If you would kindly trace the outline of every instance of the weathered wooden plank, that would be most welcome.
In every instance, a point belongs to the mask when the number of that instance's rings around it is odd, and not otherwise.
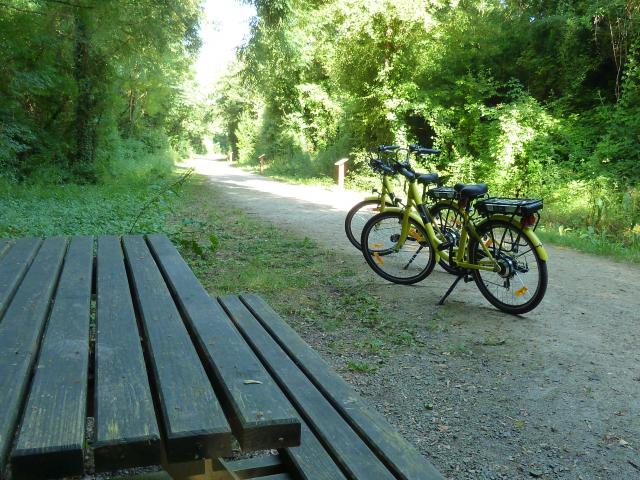
[[[294,409],[237,330],[219,304],[210,297],[167,237],[163,235],[149,235],[147,239],[158,264],[170,288],[217,388],[218,397],[232,414],[229,419],[235,436],[245,451],[281,448],[300,444],[300,423]]]
[[[56,285],[66,246],[66,239],[59,237],[46,239],[15,294],[0,324],[0,475],[4,468],[7,455],[29,382],[31,370],[37,353],[39,340],[49,311],[50,301]]]
[[[233,441],[231,430],[180,315],[160,272],[142,236],[126,236],[123,241],[126,256],[131,275],[131,279],[145,334],[150,363],[159,397],[166,435],[167,457],[172,462],[186,461],[202,458],[214,458],[231,454]]]
[[[48,323],[42,342],[40,352],[16,445],[11,461],[14,478],[39,478],[56,476],[79,475],[83,472],[89,344],[89,327],[93,261],[93,239],[89,237],[76,237],[70,242]]]
[[[220,460],[226,471],[236,478],[241,479],[250,479],[283,472],[284,466],[280,455],[268,455],[264,456],[245,459],[228,461]]]
[[[377,412],[368,406],[346,382],[334,372],[328,364],[290,327],[277,314],[263,299],[255,295],[243,295],[242,300],[265,328],[313,382],[316,386],[366,442],[369,446],[400,479],[424,480],[443,479],[442,475]]]
[[[240,330],[278,382],[281,388],[286,391],[289,398],[338,465],[353,478],[361,479],[394,479],[394,477],[320,392],[274,340],[236,295],[220,298],[222,304]]]
[[[24,238],[16,241],[0,259],[0,323],[7,307],[15,291],[32,261],[42,240],[35,238]]]
[[[157,423],[132,300],[119,239],[113,235],[98,238],[96,291],[97,295],[95,361],[95,406],[96,441],[94,445],[96,467],[98,471],[134,466],[159,464],[161,456],[160,434]]]
[[[284,463],[290,467],[288,471],[296,471],[300,480],[342,480],[347,478],[334,461],[307,424],[303,420],[302,424],[301,441],[300,446],[296,447],[285,448],[280,451],[283,458]]]

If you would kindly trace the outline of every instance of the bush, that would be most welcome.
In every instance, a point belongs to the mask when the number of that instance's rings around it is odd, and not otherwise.
[[[174,163],[178,156],[172,149],[166,136],[158,132],[150,133],[141,139],[130,138],[124,139],[115,134],[109,137],[104,146],[97,153],[96,167],[100,179],[105,183],[120,182],[146,182],[149,178],[166,177],[172,172]]]

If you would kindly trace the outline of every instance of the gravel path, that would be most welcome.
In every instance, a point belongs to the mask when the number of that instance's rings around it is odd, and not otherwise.
[[[558,247],[549,247],[549,289],[539,308],[521,318],[503,314],[486,302],[473,283],[459,286],[443,308],[435,305],[450,283],[452,277],[438,270],[416,287],[393,286],[376,277],[374,293],[398,315],[432,327],[421,331],[424,345],[385,360],[380,369],[367,375],[344,374],[347,380],[375,406],[449,478],[457,479],[640,479],[640,268]],[[362,198],[360,194],[276,182],[229,166],[226,162],[197,158],[187,163],[211,179],[212,187],[222,191],[230,202],[250,213],[303,234],[336,253],[337,258],[352,262],[360,274],[373,276],[361,256],[346,240],[343,229],[344,213]],[[325,338],[301,334],[337,368],[343,367],[348,358],[337,358],[327,347]]]

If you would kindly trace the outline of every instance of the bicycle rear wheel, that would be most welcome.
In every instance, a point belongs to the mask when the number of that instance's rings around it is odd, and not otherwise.
[[[435,265],[435,257],[432,246],[423,227],[414,220],[410,218],[409,235],[402,246],[398,245],[402,229],[402,214],[395,212],[385,212],[377,215],[368,221],[363,230],[361,241],[363,254],[369,266],[381,277],[394,283],[407,285],[419,282],[428,276],[432,271]]]
[[[361,250],[360,239],[365,223],[380,211],[380,202],[377,200],[365,200],[356,204],[347,214],[345,220],[345,232],[347,237],[354,247]]]
[[[500,271],[492,272],[481,270],[473,270],[473,278],[480,291],[487,300],[499,309],[505,312],[515,314],[522,314],[530,311],[537,306],[545,295],[548,281],[548,275],[546,261],[542,260],[530,239],[526,236],[521,228],[509,222],[498,220],[489,220],[478,227],[478,233],[482,241],[500,266]],[[472,263],[476,263],[487,256],[478,241],[474,240],[470,246]]]

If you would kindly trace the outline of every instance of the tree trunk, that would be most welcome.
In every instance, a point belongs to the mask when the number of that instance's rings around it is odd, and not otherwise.
[[[132,86],[131,88],[129,102],[129,115],[127,133],[127,137],[132,137],[133,135],[135,123],[135,118],[137,103],[136,89]]]
[[[95,129],[92,112],[92,81],[90,73],[90,39],[86,21],[83,17],[83,12],[77,12],[75,18],[75,58],[74,73],[77,89],[75,128],[76,134],[76,148],[74,162],[74,170],[81,174],[87,174],[92,170],[94,157],[94,143],[93,138]]]

